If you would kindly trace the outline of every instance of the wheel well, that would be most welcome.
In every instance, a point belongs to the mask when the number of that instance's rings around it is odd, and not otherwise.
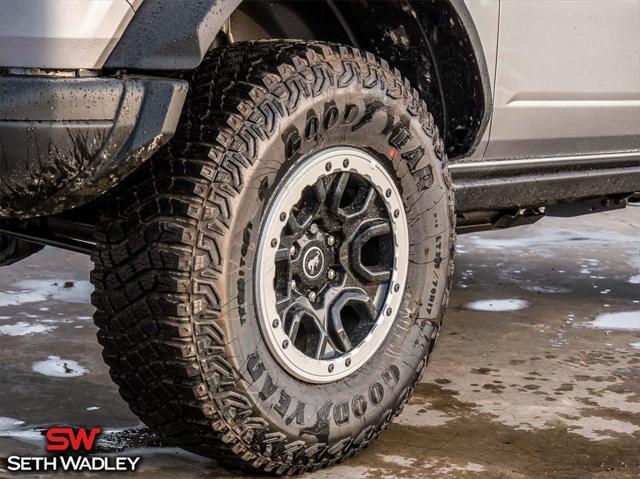
[[[466,156],[473,152],[486,126],[491,107],[491,102],[486,65],[473,23],[462,0],[435,1],[401,0],[353,0],[337,2],[328,0],[310,2],[302,0],[279,0],[267,2],[245,0],[231,17],[224,29],[228,41],[254,40],[261,38],[293,38],[329,41],[349,44],[372,52],[385,59],[402,73],[427,101],[443,137],[450,158]]]

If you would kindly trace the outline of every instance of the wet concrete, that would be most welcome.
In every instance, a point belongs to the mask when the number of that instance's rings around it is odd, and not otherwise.
[[[455,288],[446,325],[432,363],[417,391],[403,413],[372,447],[342,465],[307,476],[315,478],[581,478],[640,478],[640,206],[576,219],[548,218],[534,225],[501,232],[481,233],[460,237]],[[3,458],[13,454],[40,454],[43,449],[41,430],[50,425],[99,425],[106,429],[97,446],[101,452],[144,456],[136,477],[245,477],[214,462],[164,446],[133,417],[110,381],[97,344],[89,305],[88,258],[46,248],[42,253],[22,263],[0,270],[0,478],[10,474],[2,471]]]

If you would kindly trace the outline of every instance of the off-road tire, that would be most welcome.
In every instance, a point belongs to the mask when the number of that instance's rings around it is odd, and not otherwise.
[[[298,473],[329,466],[355,454],[383,431],[409,398],[428,361],[440,329],[449,296],[453,266],[454,223],[453,200],[444,147],[432,117],[414,89],[383,60],[349,47],[296,41],[273,41],[236,44],[212,51],[190,78],[190,91],[178,131],[170,143],[113,193],[97,228],[93,299],[98,336],[113,378],[133,412],[168,441],[192,451],[251,469],[280,474]],[[261,219],[274,189],[296,160],[335,144],[370,149],[382,157],[402,194],[409,226],[410,264],[401,310],[395,317],[393,328],[378,352],[350,377],[325,385],[305,383],[284,372],[265,347],[256,316],[252,276]],[[333,106],[340,112],[337,123],[326,115]],[[299,135],[288,135],[294,126]]]
[[[44,246],[38,244],[20,240],[6,236],[0,235],[0,267],[4,266],[8,266],[27,258],[32,255],[42,250]]]

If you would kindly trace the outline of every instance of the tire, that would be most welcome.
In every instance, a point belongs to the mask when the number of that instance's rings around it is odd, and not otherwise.
[[[20,240],[6,236],[0,235],[0,267],[10,265],[18,262],[42,250],[44,246],[37,244]]]
[[[454,224],[453,197],[443,144],[434,121],[415,90],[382,60],[349,47],[296,41],[238,43],[212,51],[190,78],[191,89],[176,136],[172,142],[115,191],[99,224],[93,275],[95,318],[110,373],[133,412],[169,442],[197,453],[254,470],[280,474],[299,473],[332,465],[358,452],[383,431],[409,398],[431,354],[441,326],[449,296],[453,267]],[[406,276],[397,307],[386,319],[391,329],[363,364],[344,378],[306,381],[287,370],[269,347],[258,299],[256,270],[267,213],[287,180],[305,159],[344,147],[366,153],[394,184],[404,208],[393,213],[406,219]]]

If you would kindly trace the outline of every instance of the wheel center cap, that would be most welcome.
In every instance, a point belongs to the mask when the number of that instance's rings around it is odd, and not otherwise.
[[[303,259],[303,266],[304,272],[307,277],[311,279],[315,279],[320,276],[320,275],[324,269],[325,263],[325,258],[323,253],[320,248],[316,246],[311,246],[305,253]]]

